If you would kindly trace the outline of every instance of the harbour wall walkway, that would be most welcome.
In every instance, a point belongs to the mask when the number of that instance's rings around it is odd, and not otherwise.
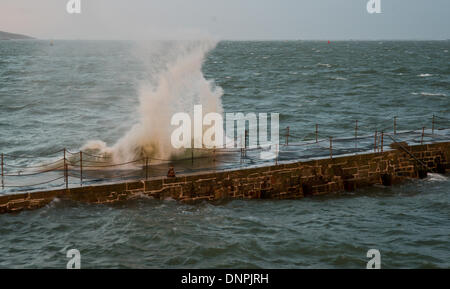
[[[16,194],[0,196],[0,213],[11,213],[44,207],[57,198],[97,204],[107,204],[145,197],[157,199],[166,199],[170,198],[184,203],[195,203],[201,201],[218,201],[234,199],[294,199],[342,191],[354,191],[360,188],[378,184],[387,186],[394,185],[408,178],[425,178],[428,172],[445,173],[450,171],[450,141],[430,144],[409,146],[405,143],[397,143],[392,145],[392,149],[382,152],[326,158],[308,161],[302,161],[252,168],[215,172],[205,172],[174,177],[160,177],[151,179],[92,186]]]

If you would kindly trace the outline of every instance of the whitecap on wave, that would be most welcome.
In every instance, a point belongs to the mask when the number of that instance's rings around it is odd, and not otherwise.
[[[447,181],[449,178],[447,176],[435,173],[428,173],[428,174],[427,180],[430,181]]]
[[[332,66],[331,64],[326,64],[328,63],[322,64],[323,63],[318,63],[317,66],[323,66],[329,68],[333,67]]]
[[[410,94],[414,95],[429,96],[447,96],[446,94],[442,93],[434,93],[424,92],[418,93],[414,92]]]

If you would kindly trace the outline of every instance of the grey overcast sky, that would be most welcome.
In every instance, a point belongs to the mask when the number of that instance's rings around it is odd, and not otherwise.
[[[171,39],[205,37],[213,37],[219,39],[332,39],[450,39],[450,0],[381,0],[382,14],[369,14],[366,9],[367,0],[81,0],[82,14],[67,14],[66,9],[67,0],[0,0],[0,30],[24,34],[45,39]]]

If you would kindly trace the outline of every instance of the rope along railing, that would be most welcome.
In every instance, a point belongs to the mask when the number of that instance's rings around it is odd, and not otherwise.
[[[93,153],[89,151],[72,152],[66,149],[62,149],[33,156],[28,154],[19,154],[1,153],[0,157],[1,181],[1,190],[25,190],[55,187],[81,186],[94,183],[148,178],[166,175],[168,167],[174,166],[177,173],[194,173],[207,170],[221,170],[273,163],[277,164],[281,161],[295,161],[313,158],[331,158],[341,155],[369,152],[381,153],[393,143],[421,144],[446,141],[450,141],[450,118],[433,115],[428,127],[422,126],[414,130],[400,130],[399,125],[403,119],[394,116],[391,120],[384,120],[372,125],[363,124],[356,119],[353,124],[352,133],[344,136],[332,136],[322,132],[323,125],[315,124],[310,131],[302,135],[293,131],[291,127],[280,130],[280,144],[273,145],[251,144],[248,131],[233,144],[242,143],[244,147],[223,148],[213,149],[199,148],[187,150],[184,157],[173,159],[167,159],[147,156],[143,154],[135,159],[123,162],[115,162],[112,155]],[[43,158],[53,158],[45,163],[35,163]],[[263,153],[275,155],[269,158],[262,157]],[[28,165],[23,163],[35,160],[34,164]]]

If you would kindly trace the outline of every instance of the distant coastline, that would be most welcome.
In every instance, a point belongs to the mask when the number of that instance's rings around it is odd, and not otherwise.
[[[34,38],[29,36],[18,34],[11,33],[0,31],[0,40],[11,40],[28,39],[34,39]]]

